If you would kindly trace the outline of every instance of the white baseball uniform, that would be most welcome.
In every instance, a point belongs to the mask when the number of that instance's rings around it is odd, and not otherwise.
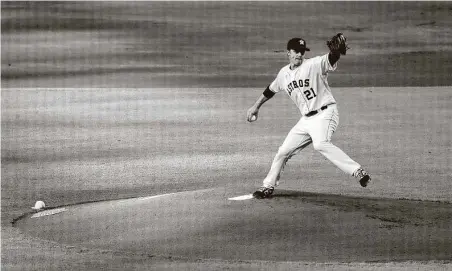
[[[352,175],[361,166],[341,150],[330,142],[331,138],[339,123],[339,116],[335,100],[332,94],[327,80],[328,72],[336,70],[337,63],[332,67],[328,59],[328,54],[304,60],[302,64],[292,70],[290,64],[282,68],[274,81],[270,84],[269,89],[273,92],[285,91],[290,97],[299,109],[302,116],[297,124],[293,127],[280,147],[274,159],[270,170],[263,183],[265,187],[273,186],[277,186],[281,174],[287,161],[294,155],[303,149],[311,143],[313,143],[313,147],[343,171],[348,174]],[[311,113],[318,110],[316,114]]]

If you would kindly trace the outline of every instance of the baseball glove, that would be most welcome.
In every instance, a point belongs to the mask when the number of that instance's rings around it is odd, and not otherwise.
[[[332,52],[338,52],[343,55],[346,55],[347,50],[350,49],[347,44],[345,36],[341,33],[338,33],[329,40],[326,43],[329,48]]]

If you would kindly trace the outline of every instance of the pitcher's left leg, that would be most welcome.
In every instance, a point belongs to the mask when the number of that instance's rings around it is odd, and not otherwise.
[[[339,117],[336,105],[330,106],[324,111],[318,114],[318,116],[313,116],[314,119],[310,120],[309,133],[311,135],[313,143],[313,147],[340,169],[349,175],[353,176],[356,171],[362,167],[352,159],[344,152],[339,148],[331,143],[331,138],[339,123]]]
[[[278,185],[280,178],[285,166],[289,159],[298,153],[312,142],[311,138],[308,133],[304,129],[304,122],[302,118],[290,131],[285,139],[283,143],[279,148],[273,160],[270,170],[267,175],[263,182],[263,187],[274,187]]]

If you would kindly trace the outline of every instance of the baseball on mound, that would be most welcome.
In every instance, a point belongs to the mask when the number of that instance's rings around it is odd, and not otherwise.
[[[257,119],[256,115],[252,115],[251,117],[251,121],[255,121]]]
[[[31,208],[35,210],[40,210],[45,208],[45,203],[42,201],[38,201],[36,202],[34,207]]]

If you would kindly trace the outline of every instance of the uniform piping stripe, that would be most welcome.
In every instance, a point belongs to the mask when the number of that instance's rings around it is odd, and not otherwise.
[[[288,157],[285,159],[285,163],[283,164],[287,163],[288,160],[293,156],[295,152],[301,149],[304,145],[301,143],[304,141],[304,137],[293,151],[289,153]],[[311,143],[310,141],[309,144]],[[306,135],[305,136],[306,138]]]
[[[333,117],[335,110],[333,110],[331,116],[331,118],[329,122],[327,131],[325,139],[326,138],[329,142],[330,140],[328,137],[331,126],[331,123],[333,119]]]
[[[277,177],[276,181],[278,181],[280,178],[281,173],[283,172],[286,165],[289,159],[293,156],[295,152],[299,150],[303,147],[302,142],[305,140],[301,140],[297,147],[287,155],[287,156],[284,160],[281,170]],[[305,145],[306,146],[312,142],[312,141]]]

